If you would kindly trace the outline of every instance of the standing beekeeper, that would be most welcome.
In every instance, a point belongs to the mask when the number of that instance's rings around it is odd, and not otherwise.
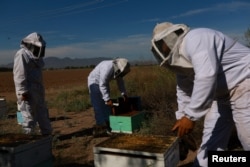
[[[237,129],[238,137],[245,151],[250,149],[250,58],[250,49],[220,32],[206,28],[189,29],[185,24],[173,24],[168,22],[164,22],[156,25],[153,31],[152,44],[152,52],[161,65],[176,73],[177,79],[177,94],[178,110],[176,114],[177,121],[171,130],[176,131],[179,137],[189,134],[193,129],[196,121],[205,116],[202,141],[195,161],[193,166],[208,166],[207,155],[208,151],[226,150],[232,128],[235,125]]]
[[[125,101],[127,101],[127,95],[125,87],[123,78],[126,74],[130,72],[130,64],[127,59],[123,58],[116,58],[118,59],[110,60],[106,60],[99,63],[90,73],[88,77],[88,86],[92,105],[94,109],[96,124],[93,130],[93,134],[97,136],[99,135],[106,134],[111,134],[111,129],[109,123],[109,116],[111,112],[111,107],[113,106],[113,102],[110,98],[110,89],[109,82],[114,79],[117,83],[117,85]]]
[[[45,102],[45,92],[43,84],[42,69],[44,65],[43,58],[45,54],[45,48],[46,44],[41,35],[35,32],[30,34],[21,41],[20,50],[18,50],[14,58],[14,62],[13,73],[16,92],[17,100],[17,105],[18,109],[21,113],[23,119],[22,126],[23,129],[26,134],[30,134],[34,133],[34,129],[37,123],[39,124],[40,131],[42,135],[50,135],[52,131],[47,108]]]

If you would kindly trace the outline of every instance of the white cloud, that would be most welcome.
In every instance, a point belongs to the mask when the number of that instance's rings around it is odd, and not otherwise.
[[[58,46],[54,47],[48,47],[46,50],[46,57],[55,57],[62,58],[66,57],[75,58],[80,58],[103,57],[107,57],[112,58],[119,57],[123,57],[127,58],[131,60],[154,60],[152,55],[150,51],[150,44],[151,36],[142,34],[130,36],[114,40],[105,40],[103,39],[92,42],[84,42]],[[17,50],[0,50],[0,65],[9,63],[13,62],[14,55]]]
[[[177,15],[169,17],[172,19],[176,19],[177,18],[191,16],[207,12],[218,11],[236,11],[240,10],[249,9],[250,7],[250,3],[248,2],[242,2],[232,1],[234,2],[226,3],[221,3],[214,6],[213,6],[206,8],[197,9],[188,11],[184,13]]]
[[[62,57],[80,58],[101,57],[125,57],[132,60],[139,60],[142,56],[146,58],[147,59],[151,59],[150,46],[150,37],[147,35],[137,35],[133,36],[130,36],[125,38],[114,40],[101,40],[93,42],[87,42],[77,43],[69,45],[64,46],[60,46],[52,48],[47,48],[46,55],[50,57],[57,57],[64,58]]]

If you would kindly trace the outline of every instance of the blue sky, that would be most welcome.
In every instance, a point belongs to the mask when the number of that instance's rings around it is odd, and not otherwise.
[[[46,56],[62,58],[66,57],[75,58],[108,57],[112,58],[117,57],[124,57],[130,60],[138,60],[145,61],[154,59],[150,51],[150,42],[153,28],[158,23],[166,21],[176,23],[183,23],[188,25],[192,28],[201,27],[206,27],[216,29],[243,42],[243,35],[250,26],[250,0],[144,0],[47,0],[26,0],[22,1],[18,0],[0,0],[0,65],[13,62],[13,58],[16,52],[19,48],[20,40],[32,32],[38,32],[42,34],[47,43]]]

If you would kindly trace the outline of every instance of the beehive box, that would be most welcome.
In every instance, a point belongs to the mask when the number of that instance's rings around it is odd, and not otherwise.
[[[146,114],[142,111],[141,110],[141,101],[140,97],[136,96],[137,97],[129,97],[128,103],[125,103],[122,98],[118,98],[117,100],[113,99],[113,102],[115,102],[119,104],[119,106],[115,106],[114,108],[114,112],[113,114],[109,116],[110,126],[112,130],[112,132],[117,133],[127,133],[131,134],[132,133],[136,130],[139,129],[144,118],[144,114]]]
[[[178,138],[171,136],[149,136],[129,134],[118,134],[120,135],[111,138],[97,145],[93,148],[94,156],[94,161],[95,167],[128,167],[132,166],[139,167],[174,167],[178,165],[179,159],[179,151]]]
[[[130,134],[139,129],[143,120],[144,120],[144,112],[140,111],[134,111],[123,114],[117,115],[110,115],[109,119],[110,121],[110,126],[112,130],[112,132],[117,133],[126,133]]]
[[[0,98],[0,118],[4,116],[5,115],[7,111],[7,107],[5,98]]]
[[[9,167],[53,167],[52,150],[52,138],[48,136],[48,137],[37,136],[20,134],[6,134],[0,136],[0,166]]]
[[[133,111],[141,111],[142,109],[141,104],[141,100],[140,96],[136,96],[132,97],[128,97],[128,101],[127,103],[125,102],[124,101],[122,97],[120,97],[116,99],[111,99],[113,103],[117,103],[120,105],[118,106],[114,106],[114,111],[115,111],[114,115],[119,115],[127,113]]]

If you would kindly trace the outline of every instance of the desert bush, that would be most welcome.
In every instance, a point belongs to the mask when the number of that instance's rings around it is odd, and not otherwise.
[[[81,89],[77,88],[72,90],[63,91],[59,93],[58,94],[54,100],[50,101],[49,106],[53,108],[58,108],[56,109],[62,110],[66,112],[78,112],[83,111],[87,109],[91,106],[88,92],[87,88]]]
[[[7,107],[7,111],[8,113],[6,114],[15,114],[17,110],[17,102],[12,100],[7,100],[6,103]]]
[[[176,88],[175,76],[170,72],[165,69],[158,66],[141,66],[137,67],[133,67],[131,71],[128,75],[124,77],[126,88],[129,96],[140,96],[142,100],[142,107],[148,110],[158,110],[164,108],[171,103],[176,101],[176,91],[175,86]],[[118,90],[115,82],[112,82],[111,89],[112,97],[116,97],[121,95],[120,94]]]

